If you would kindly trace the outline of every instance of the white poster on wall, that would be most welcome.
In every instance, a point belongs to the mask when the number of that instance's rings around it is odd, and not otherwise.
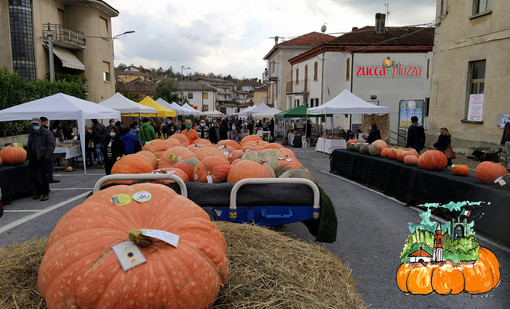
[[[476,121],[482,121],[483,103],[484,94],[471,94],[469,98],[469,102],[468,115],[467,120]]]

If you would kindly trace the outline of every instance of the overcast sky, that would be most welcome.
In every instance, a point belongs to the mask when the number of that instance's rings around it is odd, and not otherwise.
[[[254,0],[247,1],[235,0],[154,0],[150,1],[130,0],[104,0],[120,12],[118,17],[112,18],[112,36],[134,29],[135,33],[123,36],[115,40],[115,65],[122,64],[167,69],[171,66],[174,72],[179,72],[182,66],[192,68],[184,73],[195,72],[221,74],[225,76],[229,74],[238,78],[260,78],[266,65],[263,59],[275,43],[271,37],[277,36],[289,39],[314,31],[320,32],[321,26],[326,24],[327,28],[326,33],[337,36],[344,32],[349,32],[352,28],[375,24],[375,13],[386,11],[385,3],[389,3],[389,16],[386,26],[418,25],[434,21],[436,0],[409,1],[405,0]]]

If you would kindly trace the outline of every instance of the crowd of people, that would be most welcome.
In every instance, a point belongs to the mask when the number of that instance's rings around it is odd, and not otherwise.
[[[193,123],[191,119],[185,119],[179,120],[173,117],[167,117],[162,123],[158,123],[157,119],[145,117],[140,125],[136,120],[129,124],[129,127],[124,127],[122,122],[111,119],[106,127],[95,119],[92,119],[92,126],[87,129],[86,136],[86,164],[90,167],[104,168],[107,175],[110,174],[112,167],[116,160],[123,155],[137,152],[148,142],[155,139],[166,139],[175,134],[182,134],[186,136],[191,144],[198,138],[207,139],[214,143],[223,140],[230,139],[240,143],[243,136],[242,130],[249,134],[254,134],[256,128],[264,128],[263,123],[256,123],[253,120],[245,121],[235,118],[215,118],[211,120],[206,115]]]

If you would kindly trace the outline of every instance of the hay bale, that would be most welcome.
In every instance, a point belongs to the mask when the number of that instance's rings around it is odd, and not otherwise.
[[[215,222],[227,239],[230,272],[228,281],[222,289],[214,308],[218,309],[233,308],[363,308],[364,304],[354,287],[355,283],[351,276],[351,270],[340,261],[338,257],[322,247],[312,244],[298,241],[266,228],[245,224],[238,224],[223,222]],[[21,243],[14,243],[5,248],[0,248],[0,308],[47,308],[37,288],[37,275],[39,266],[43,256],[47,238],[32,240]]]

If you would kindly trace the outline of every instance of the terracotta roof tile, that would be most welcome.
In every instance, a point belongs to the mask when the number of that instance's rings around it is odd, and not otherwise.
[[[386,27],[386,31],[381,34],[375,33],[375,27],[371,26],[367,26],[344,34],[328,42],[324,45],[364,45],[362,46],[377,44],[380,46],[408,46],[417,45],[421,46],[434,44],[434,28],[416,27]]]
[[[409,255],[409,257],[433,257],[430,254],[425,251],[421,249],[419,250],[418,250]]]
[[[277,46],[317,46],[321,44],[325,43],[335,38],[334,36],[329,35],[317,32],[310,32],[310,33],[285,41],[281,43],[277,44]]]

